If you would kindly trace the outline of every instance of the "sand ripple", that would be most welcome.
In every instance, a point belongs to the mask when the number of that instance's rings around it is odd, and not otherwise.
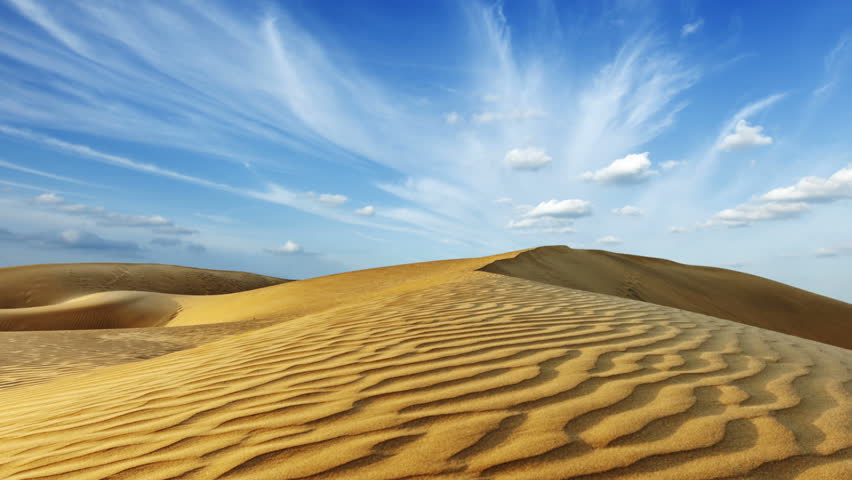
[[[635,301],[477,271],[449,283],[325,311],[164,356],[0,393],[0,479],[100,478],[193,479],[401,478],[582,479],[852,478],[852,351],[703,315]]]

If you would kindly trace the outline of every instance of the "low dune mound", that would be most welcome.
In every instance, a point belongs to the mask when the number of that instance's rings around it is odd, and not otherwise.
[[[493,479],[497,480],[626,479],[852,479],[852,351],[735,322],[658,305],[483,272],[475,271],[421,282],[301,317],[168,355],[0,392],[0,478],[11,480],[61,478],[88,479]]]
[[[757,276],[719,268],[687,265],[661,259],[593,250],[580,250],[562,246],[550,246],[527,250],[511,258],[499,259],[480,270],[544,283],[638,300],[691,311],[852,349],[852,305]]]
[[[138,291],[190,295],[217,295],[245,291],[280,284],[289,280],[243,272],[211,270],[159,264],[79,263],[75,264],[50,264],[0,268],[0,309],[34,307],[59,303],[79,296],[108,291]]]
[[[88,295],[57,304],[26,308],[0,309],[0,331],[67,330],[153,327],[165,325],[179,310],[179,304],[168,295],[145,292],[120,292],[105,292]]]

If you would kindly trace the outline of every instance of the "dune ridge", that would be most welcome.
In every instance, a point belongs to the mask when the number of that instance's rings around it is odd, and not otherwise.
[[[725,269],[681,264],[669,260],[595,250],[572,249],[566,246],[547,246],[524,251],[515,256],[497,260],[481,268],[481,270],[560,286],[628,298],[691,311],[852,349],[852,304],[816,294],[761,277]]]
[[[0,477],[10,479],[93,478],[200,479],[390,478],[469,479],[659,478],[840,479],[852,474],[852,351],[731,321],[648,303],[474,270],[378,296],[354,297],[349,303],[148,360],[97,369],[38,385],[0,391]]]
[[[0,309],[35,307],[61,303],[74,298],[101,292],[120,291],[150,292],[187,295],[212,295],[238,292],[280,284],[290,280],[243,272],[212,270],[171,265],[122,263],[78,263],[74,264],[55,264],[33,265],[0,268]]]

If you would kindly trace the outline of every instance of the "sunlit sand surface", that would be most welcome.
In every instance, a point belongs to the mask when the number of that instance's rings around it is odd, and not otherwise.
[[[179,307],[161,327],[66,332],[8,332],[0,334],[5,359],[0,375],[16,379],[0,392],[0,478],[281,479],[531,479],[837,479],[852,478],[852,350],[741,323],[650,303],[478,270],[494,262],[519,256],[515,252],[493,257],[390,267],[293,282],[240,293],[201,297],[169,296]]]

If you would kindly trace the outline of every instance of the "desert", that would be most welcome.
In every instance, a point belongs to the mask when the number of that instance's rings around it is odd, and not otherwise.
[[[735,321],[615,295],[554,285],[553,274],[565,265],[554,258],[605,254],[563,247],[544,247],[489,257],[385,267],[214,295],[151,292],[135,294],[169,298],[170,320],[150,326],[113,323],[106,328],[66,331],[56,322],[49,329],[3,332],[2,390],[0,394],[0,476],[11,479],[60,478],[507,478],[838,479],[852,472],[852,352],[847,349]],[[667,293],[628,274],[576,266],[562,275],[596,279],[597,288],[638,290],[643,298]],[[113,300],[89,301],[101,292],[40,307],[68,310],[70,320]],[[851,305],[801,294],[813,307],[836,308],[838,318],[852,310]],[[792,287],[754,278],[747,280],[766,295]],[[678,276],[702,278],[705,269],[678,264]],[[135,308],[159,312],[168,305],[146,301]],[[809,325],[832,333],[836,318]],[[543,281],[532,279],[543,265],[550,267]],[[38,307],[4,308],[3,316]],[[743,274],[717,269],[713,275],[735,277]],[[19,272],[2,269],[0,282]],[[788,318],[778,328],[786,330],[798,319]],[[607,258],[636,260],[607,252]],[[752,315],[760,302],[744,310]],[[734,301],[732,313],[745,306]],[[850,341],[835,335],[836,344]]]

